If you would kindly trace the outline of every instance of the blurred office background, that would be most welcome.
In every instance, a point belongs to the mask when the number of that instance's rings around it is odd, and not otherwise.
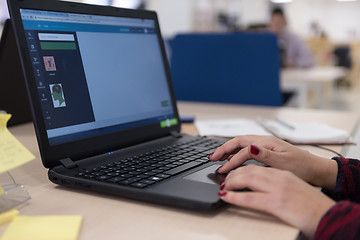
[[[229,32],[261,29],[266,27],[269,21],[271,10],[277,6],[282,7],[287,16],[289,29],[303,39],[311,50],[316,63],[315,67],[340,66],[344,68],[344,75],[332,82],[331,91],[329,86],[323,86],[322,93],[325,100],[321,106],[314,104],[317,92],[311,93],[305,97],[310,98],[306,103],[306,107],[356,111],[360,112],[360,35],[360,0],[251,0],[78,0],[74,2],[80,2],[129,8],[151,9],[158,12],[162,32],[165,39],[170,39],[181,33],[206,32]],[[1,23],[8,17],[5,0],[0,0],[0,17]]]

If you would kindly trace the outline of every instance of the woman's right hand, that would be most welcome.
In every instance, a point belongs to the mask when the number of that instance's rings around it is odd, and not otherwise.
[[[320,157],[298,148],[284,141],[272,136],[263,136],[248,135],[237,137],[227,142],[220,147],[212,154],[208,157],[212,161],[218,161],[229,160],[217,171],[220,173],[227,173],[243,164],[245,162],[250,159],[254,159],[257,161],[278,169],[290,171],[305,181],[317,186],[324,187],[330,191],[334,191],[336,185],[337,169],[337,162],[329,159]]]
[[[336,203],[316,188],[306,183],[290,172],[281,170],[253,165],[248,165],[237,169],[228,175],[222,184],[219,194],[222,200],[229,203],[266,212],[272,214],[287,223],[300,229],[307,238],[312,239],[316,231],[317,226],[323,215]],[[253,191],[236,191],[245,188]]]

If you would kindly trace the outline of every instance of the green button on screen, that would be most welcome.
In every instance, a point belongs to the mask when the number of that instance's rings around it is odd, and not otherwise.
[[[168,119],[160,122],[160,124],[161,128],[170,127],[178,124],[178,120],[175,118],[171,119]]]
[[[44,50],[76,50],[77,48],[75,42],[40,42],[41,49]]]

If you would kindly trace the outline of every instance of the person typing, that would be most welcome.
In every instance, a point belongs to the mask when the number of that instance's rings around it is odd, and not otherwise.
[[[216,171],[221,174],[229,173],[221,184],[219,195],[225,202],[266,212],[272,214],[287,223],[301,230],[304,236],[309,239],[360,239],[360,183],[359,179],[360,173],[360,160],[336,157],[331,160],[311,154],[273,136],[261,136],[249,135],[247,136],[240,136],[229,141],[220,147],[208,157],[212,161],[220,161],[229,160]],[[250,164],[246,166],[238,167],[251,158],[272,167],[263,167]],[[235,191],[244,188],[250,189],[252,191]],[[312,186],[322,187],[322,191],[320,191]]]

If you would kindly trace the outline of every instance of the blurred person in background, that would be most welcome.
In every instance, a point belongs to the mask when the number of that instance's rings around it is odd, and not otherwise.
[[[281,54],[281,59],[282,67],[287,68],[308,68],[313,66],[314,62],[313,57],[308,47],[304,41],[299,37],[292,33],[287,29],[287,21],[284,13],[281,8],[273,8],[271,15],[271,19],[269,25],[269,30],[277,35]]]

